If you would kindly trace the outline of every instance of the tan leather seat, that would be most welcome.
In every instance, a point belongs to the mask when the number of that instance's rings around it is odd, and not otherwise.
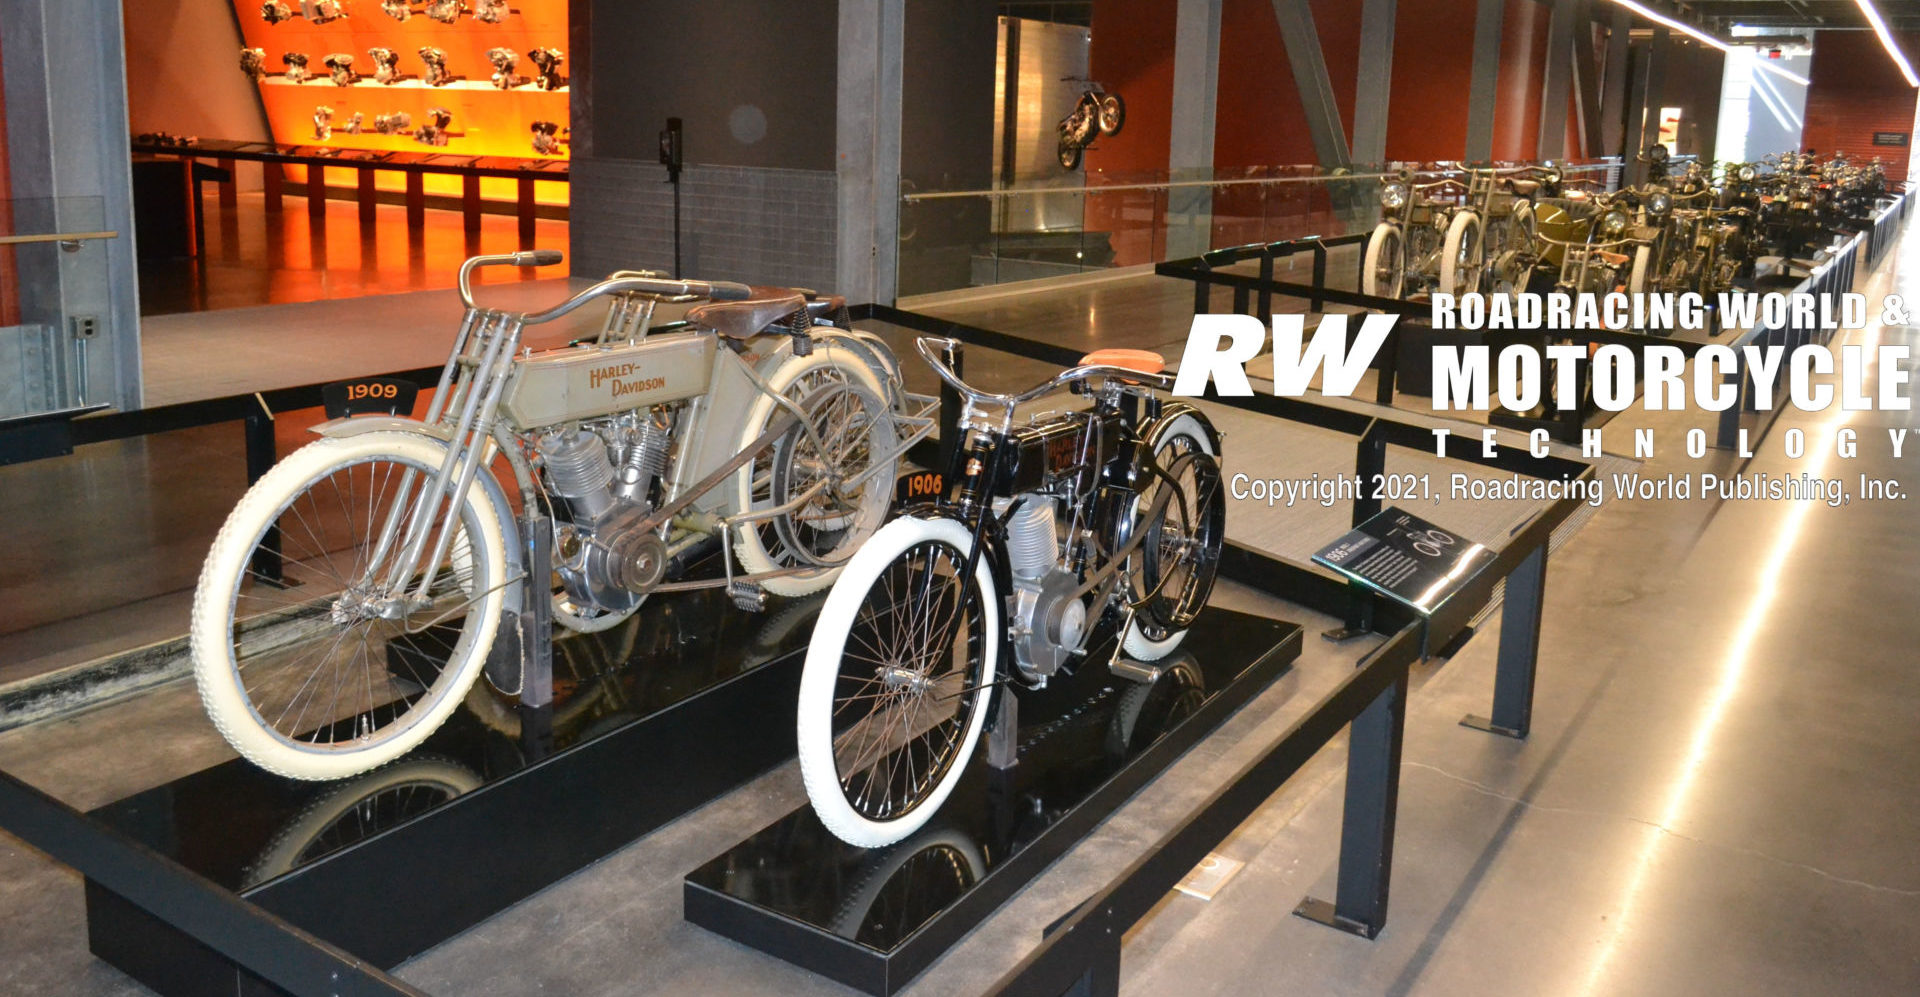
[[[1113,348],[1098,350],[1084,355],[1079,362],[1083,366],[1098,365],[1119,367],[1145,374],[1159,374],[1164,370],[1165,364],[1164,356],[1156,352],[1141,350]]]
[[[1539,181],[1517,178],[1512,178],[1507,181],[1509,189],[1518,197],[1529,198],[1537,193],[1542,185]]]
[[[771,325],[809,306],[804,296],[792,289],[755,287],[755,297],[740,301],[719,301],[702,304],[689,309],[685,317],[690,324],[713,329],[720,334],[737,339],[747,339],[762,333]],[[763,291],[769,294],[761,297]]]

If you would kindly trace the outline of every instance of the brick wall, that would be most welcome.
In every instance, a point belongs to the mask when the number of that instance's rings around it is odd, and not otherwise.
[[[689,164],[682,173],[682,258],[685,277],[813,288],[832,293],[835,280],[836,176],[830,171]],[[629,160],[578,158],[572,163],[571,272],[576,276],[597,276],[622,268],[673,269],[672,194],[663,166]]]

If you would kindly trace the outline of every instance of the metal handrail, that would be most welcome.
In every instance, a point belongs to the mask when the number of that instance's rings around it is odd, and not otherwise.
[[[0,246],[7,245],[29,244],[53,242],[76,242],[117,238],[120,232],[108,230],[73,233],[59,233],[27,235],[0,236]]]
[[[908,193],[901,196],[903,202],[912,203],[935,200],[974,197],[1002,198],[1030,195],[1082,194],[1132,191],[1267,185],[1377,179],[1400,176],[1396,172],[1383,172],[1334,174],[1316,174],[1307,176],[1126,183],[1096,186],[999,188]],[[1620,164],[1599,163],[1561,167],[1562,173],[1609,171]],[[1469,167],[1450,167],[1441,169],[1415,171],[1416,176],[1443,176],[1465,174],[1476,169]],[[1528,167],[1494,168],[1521,171]]]

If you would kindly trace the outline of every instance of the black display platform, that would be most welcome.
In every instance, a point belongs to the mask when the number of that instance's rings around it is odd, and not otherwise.
[[[461,711],[412,755],[359,777],[328,783],[288,781],[237,759],[103,807],[89,814],[289,922],[375,965],[388,969],[794,756],[794,738],[792,718],[806,643],[823,597],[774,601],[762,615],[737,611],[722,590],[710,590],[652,599],[628,622],[601,634],[563,636],[554,641],[555,701],[546,711],[523,711],[479,682]],[[86,890],[90,950],[166,997],[280,993],[181,932],[89,882]]]
[[[1210,607],[1197,621],[1181,649],[1158,664],[1163,674],[1150,686],[1115,677],[1105,666],[1112,639],[1071,677],[1057,678],[1046,691],[1018,693],[1018,763],[1002,770],[989,767],[984,736],[967,773],[941,809],[919,833],[888,849],[866,850],[840,842],[821,825],[810,807],[802,807],[692,872],[684,882],[685,916],[689,921],[871,994],[886,995],[905,985],[1145,784],[1289,667],[1300,651],[1300,626]]]

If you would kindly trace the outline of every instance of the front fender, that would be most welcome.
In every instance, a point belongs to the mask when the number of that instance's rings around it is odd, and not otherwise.
[[[451,428],[444,425],[428,423],[411,418],[395,416],[368,416],[349,417],[322,422],[309,428],[310,432],[328,438],[347,438],[371,432],[406,432],[429,436],[448,443],[451,439]]]

